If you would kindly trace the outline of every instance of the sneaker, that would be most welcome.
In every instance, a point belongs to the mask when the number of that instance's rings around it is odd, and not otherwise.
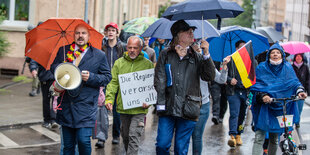
[[[113,144],[119,144],[119,137],[117,138],[113,138],[112,143]]]
[[[99,141],[95,144],[96,148],[101,149],[99,148],[104,148],[105,141],[99,140],[97,140]]]
[[[218,121],[219,123],[223,123],[223,118],[219,118]]]
[[[29,96],[33,97],[39,94],[37,94],[37,89],[32,89],[32,90],[29,94]]]
[[[53,121],[49,124],[51,124],[51,128],[57,128],[58,126],[58,124],[54,121]]]
[[[242,145],[243,143],[241,137],[241,135],[236,135],[236,144],[238,145]]]
[[[217,117],[213,116],[212,118],[212,122],[216,125],[220,124],[219,123],[219,119]]]
[[[48,129],[51,129],[51,124],[47,122],[44,122],[42,125],[42,127],[44,127]]]
[[[231,147],[236,147],[236,140],[234,136],[235,135],[230,135],[230,139],[228,141],[228,145]]]

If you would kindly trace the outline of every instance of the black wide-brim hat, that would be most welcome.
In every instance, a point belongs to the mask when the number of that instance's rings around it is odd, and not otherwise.
[[[198,27],[194,26],[191,26],[183,20],[179,20],[177,21],[171,26],[170,30],[172,34],[173,37],[177,36],[178,33],[182,31],[182,32],[185,31],[189,31],[187,30],[192,29],[194,30]]]

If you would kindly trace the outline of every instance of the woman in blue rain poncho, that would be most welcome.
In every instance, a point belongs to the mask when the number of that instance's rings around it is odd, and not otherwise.
[[[270,141],[268,149],[268,154],[275,155],[277,150],[278,144],[278,135],[284,133],[284,128],[280,128],[277,117],[283,115],[283,108],[281,103],[274,103],[271,98],[287,98],[293,95],[297,95],[301,98],[306,98],[307,96],[292,67],[285,59],[285,55],[283,50],[281,46],[277,43],[271,47],[267,53],[267,58],[265,62],[260,63],[256,70],[256,84],[250,88],[252,95],[253,93],[252,104],[252,111],[254,124],[255,134],[255,138],[252,153],[254,155],[261,155],[263,150],[262,146],[264,142],[266,132],[269,132],[269,137]],[[296,102],[291,102],[286,105],[287,115],[294,115],[293,119],[293,123],[299,122],[299,114]],[[288,129],[292,131],[292,128]]]

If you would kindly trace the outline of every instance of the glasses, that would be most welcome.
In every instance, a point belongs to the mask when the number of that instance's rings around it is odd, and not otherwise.
[[[190,28],[189,30],[183,31],[182,32],[190,34],[195,32],[194,31],[194,30]]]

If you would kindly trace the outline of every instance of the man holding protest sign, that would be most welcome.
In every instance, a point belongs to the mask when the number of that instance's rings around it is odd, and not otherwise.
[[[132,36],[128,39],[127,46],[128,51],[124,53],[124,56],[115,61],[114,65],[112,69],[112,78],[111,82],[107,85],[106,102],[106,106],[108,110],[112,110],[113,106],[113,102],[115,98],[115,94],[117,93],[116,111],[120,113],[121,125],[121,134],[127,155],[138,154],[138,150],[139,146],[140,138],[144,130],[144,119],[148,111],[149,104],[152,104],[156,102],[156,93],[154,89],[152,80],[154,79],[154,67],[153,63],[145,58],[142,52],[143,44],[142,40],[136,36]]]

